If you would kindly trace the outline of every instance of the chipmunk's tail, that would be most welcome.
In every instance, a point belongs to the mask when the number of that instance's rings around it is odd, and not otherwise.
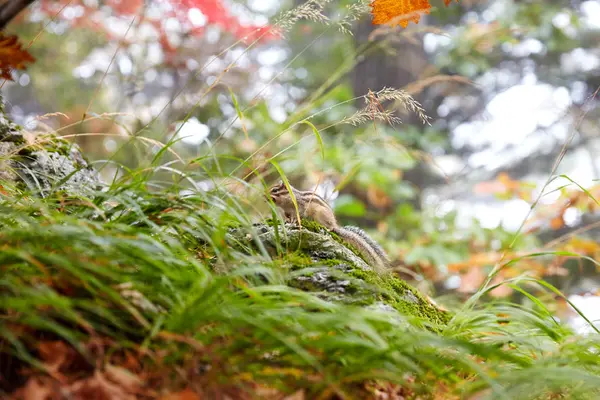
[[[361,228],[354,226],[348,225],[343,227],[344,228],[357,234],[361,236],[374,250],[384,263],[385,263],[387,267],[390,263],[389,257],[383,248],[363,230]]]
[[[346,226],[332,229],[333,232],[357,249],[370,266],[372,266],[376,271],[381,272],[385,271],[389,264],[389,260],[384,250],[360,228],[353,226]]]

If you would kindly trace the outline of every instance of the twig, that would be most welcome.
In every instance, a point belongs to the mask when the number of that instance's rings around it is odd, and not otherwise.
[[[0,30],[4,29],[7,24],[17,15],[30,4],[36,0],[12,0],[5,3],[0,6]]]

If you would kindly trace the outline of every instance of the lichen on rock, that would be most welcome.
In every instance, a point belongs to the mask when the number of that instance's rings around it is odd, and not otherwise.
[[[254,224],[253,229],[233,228],[229,230],[228,239],[233,246],[248,250],[256,245],[257,239],[268,250],[274,260],[279,260],[276,264],[287,271],[287,285],[305,291],[313,293],[325,300],[414,316],[437,326],[443,326],[449,321],[450,315],[446,312],[439,309],[406,282],[390,273],[380,274],[372,268],[346,244],[317,223],[310,222],[301,228],[293,224],[278,224],[270,220],[263,224]]]
[[[88,189],[97,189],[102,183],[98,173],[89,164],[76,144],[51,134],[28,137],[26,132],[8,119],[5,115],[1,96],[0,98],[0,180],[20,185],[24,185],[32,191],[44,196],[55,190],[62,190],[74,194],[86,193]]]
[[[66,156],[55,151],[41,150],[35,151],[15,162],[19,177],[30,189],[38,191],[42,194],[48,194],[52,189],[64,190],[71,192],[83,192],[88,188],[95,189],[100,183],[98,176],[95,170],[89,168],[78,149],[74,148],[70,152],[70,156]]]

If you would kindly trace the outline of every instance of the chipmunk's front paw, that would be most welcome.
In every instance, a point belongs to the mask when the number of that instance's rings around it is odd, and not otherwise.
[[[285,219],[284,217],[284,222],[293,226],[299,227],[301,225],[297,223],[297,219],[292,217],[286,217]]]

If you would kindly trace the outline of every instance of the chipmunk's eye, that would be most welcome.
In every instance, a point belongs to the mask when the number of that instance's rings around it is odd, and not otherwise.
[[[286,187],[285,186],[282,180],[281,180],[269,190],[271,191],[269,192],[274,193],[282,190]]]

